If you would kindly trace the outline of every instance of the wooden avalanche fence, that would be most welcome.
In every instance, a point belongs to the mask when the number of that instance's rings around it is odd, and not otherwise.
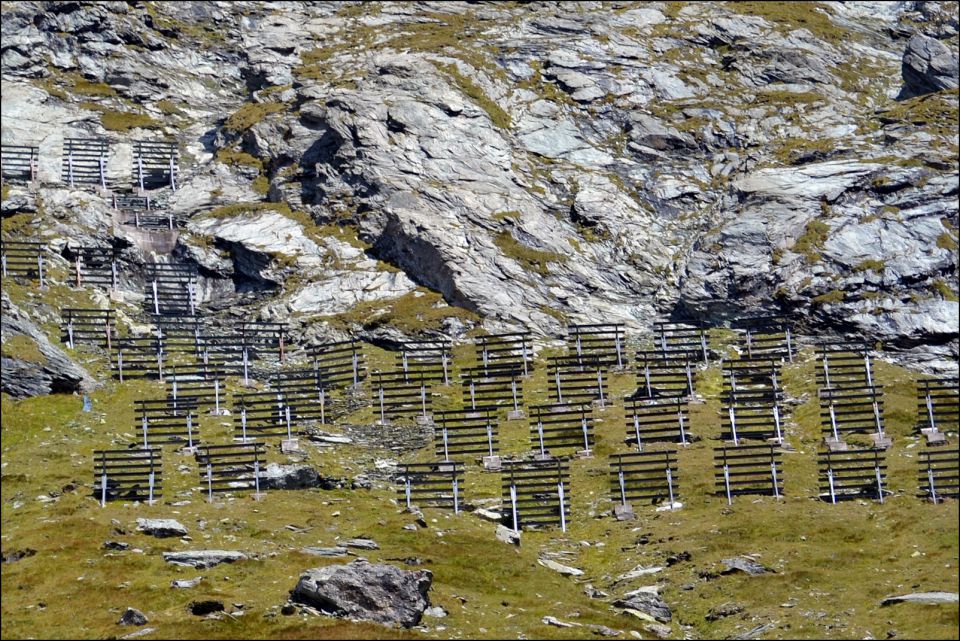
[[[162,483],[163,479],[161,453],[160,449],[148,448],[144,449],[96,450],[93,455],[94,467],[94,476],[93,493],[104,507],[107,501],[119,500],[142,501],[152,502],[162,497]]]
[[[461,491],[464,475],[464,466],[463,462],[444,461],[428,463],[399,465],[397,479],[401,501],[409,510],[415,506],[426,506],[452,509],[455,513],[459,513],[462,500]]]
[[[258,498],[260,494],[260,482],[261,472],[264,468],[266,448],[263,442],[253,442],[227,445],[203,445],[197,448],[195,456],[199,469],[201,483],[208,496],[208,500],[212,502],[215,494],[220,493],[254,490]]]
[[[504,523],[517,531],[524,527],[560,527],[565,532],[570,518],[570,485],[569,462],[557,459],[550,459],[541,461],[505,461],[502,475],[502,497],[501,501]]]
[[[679,494],[679,479],[676,452],[671,450],[610,455],[610,495],[613,502],[625,507],[642,502],[652,504],[667,501],[672,509]]]

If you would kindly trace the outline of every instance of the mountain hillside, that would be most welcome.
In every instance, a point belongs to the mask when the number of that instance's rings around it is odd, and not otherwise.
[[[2,630],[4,638],[957,638],[957,499],[927,500],[922,459],[957,453],[956,382],[960,352],[958,2],[16,2],[2,2],[3,285],[2,360]],[[508,474],[485,470],[481,445],[466,462],[453,509],[406,507],[402,465],[436,463],[448,474],[440,412],[468,412],[480,385],[494,380],[481,347],[493,334],[529,332],[506,356],[520,399],[493,412],[502,462],[545,459],[535,408],[562,402],[561,376],[592,390],[572,433],[589,441],[589,456],[564,453],[570,475],[564,523],[512,533]],[[647,447],[675,460],[677,496],[634,501],[635,519],[619,520],[613,460],[641,446],[635,414],[667,398],[677,403],[681,435]],[[378,625],[324,600],[304,600],[297,577],[320,577],[356,557],[412,571],[422,595],[361,562],[349,568],[375,575],[364,605],[383,604]],[[124,495],[96,471],[106,449],[128,454],[146,446],[147,413],[173,435],[157,449],[163,494],[150,501],[144,484]],[[211,498],[202,446],[242,444],[249,429],[266,442],[253,472],[262,493],[235,484]],[[821,460],[844,445],[883,457],[882,484],[833,506]],[[775,478],[757,494],[725,497],[721,456],[745,443],[767,447]],[[839,436],[824,401],[849,366],[868,393],[864,423]],[[616,362],[582,365],[577,325],[616,325]],[[752,363],[762,327],[774,327],[776,346],[751,401]],[[195,568],[170,563],[170,553],[225,549],[237,562]],[[406,390],[399,419],[384,421],[383,381]],[[412,340],[438,356],[414,382],[407,370]],[[669,350],[663,323],[682,323],[694,346]],[[175,519],[157,539],[139,519]],[[825,364],[824,344],[856,362]],[[943,407],[923,398],[930,386],[943,385]],[[753,411],[737,435],[735,410]],[[886,601],[915,592],[921,601]]]
[[[657,3],[491,4],[477,3],[231,3],[15,3],[5,4],[3,16],[3,142],[39,145],[41,183],[60,179],[59,149],[65,136],[106,136],[120,145],[108,171],[129,175],[129,141],[173,138],[182,149],[181,187],[166,203],[174,213],[224,218],[223,226],[192,219],[173,250],[198,262],[213,297],[237,289],[266,294],[259,316],[290,315],[307,336],[333,334],[338,326],[384,338],[393,327],[366,328],[354,318],[358,302],[394,305],[419,286],[439,293],[447,303],[479,315],[487,328],[524,328],[555,335],[569,322],[623,322],[641,331],[662,315],[716,324],[745,313],[784,313],[807,324],[811,330],[865,335],[924,368],[950,368],[957,357],[957,71],[956,3]],[[76,198],[59,189],[57,197],[39,192],[46,211],[66,222],[49,230],[53,239],[110,238],[110,216],[99,200],[89,200],[82,219],[65,213]],[[327,263],[307,267],[282,230],[291,214],[322,242]],[[114,244],[130,244],[129,261],[143,261],[141,246],[120,233]],[[6,215],[33,206],[18,199],[3,205]],[[264,255],[263,265],[239,260],[240,251]],[[452,320],[436,327],[456,336],[464,326]],[[279,236],[269,244],[256,231],[265,226]]]

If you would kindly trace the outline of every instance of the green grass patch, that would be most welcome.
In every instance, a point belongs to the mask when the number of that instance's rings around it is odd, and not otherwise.
[[[837,144],[835,140],[829,138],[825,139],[805,138],[793,138],[779,139],[774,142],[776,146],[773,150],[773,156],[781,163],[785,165],[795,165],[807,161],[812,157],[825,157],[837,151]]]
[[[184,37],[199,41],[208,47],[222,45],[226,40],[226,30],[221,25],[209,20],[189,21],[182,20],[166,13],[168,2],[143,2],[143,7],[150,17],[153,28],[165,36],[177,38]]]
[[[6,358],[18,359],[24,361],[36,363],[41,363],[46,360],[41,353],[37,344],[33,339],[25,335],[19,334],[10,337],[2,342],[2,356]]]
[[[157,129],[163,125],[146,114],[128,111],[115,110],[97,102],[86,101],[79,104],[80,108],[100,113],[101,126],[105,129],[110,131],[127,132],[134,128]]]
[[[169,116],[176,115],[182,115],[182,111],[179,106],[169,99],[161,99],[155,103],[155,107],[164,114]]]
[[[370,249],[371,245],[360,240],[357,235],[356,229],[350,226],[331,224],[320,225],[306,212],[298,210],[291,210],[287,205],[280,213],[301,225],[306,235],[322,246],[324,238],[334,238],[353,247],[363,250]]]
[[[355,47],[341,46],[323,46],[301,53],[302,64],[292,69],[295,76],[300,79],[329,83],[336,87],[350,87],[355,88],[355,80],[364,72],[361,68],[351,67],[345,70],[344,65],[331,62],[332,58],[339,53],[345,53],[362,46],[373,47],[374,31],[362,25],[358,24],[351,27],[351,38]],[[262,91],[260,95],[270,95],[265,92],[275,89],[280,92],[287,87],[271,88]]]
[[[958,117],[958,89],[951,89],[912,98],[894,103],[888,108],[877,111],[877,116],[882,124],[896,124],[909,123],[922,128],[930,134],[940,137],[951,137],[956,136]]]
[[[32,79],[32,82],[51,96],[59,99],[65,101],[70,98],[69,94],[63,88],[56,84],[53,76],[41,79]]]
[[[960,248],[960,244],[954,235],[945,231],[938,236],[936,242],[937,247],[943,249],[950,251],[955,252]]]
[[[72,88],[73,93],[85,96],[111,97],[116,95],[115,90],[108,84],[101,82],[94,82],[80,78],[75,81]]]
[[[862,261],[853,267],[854,272],[874,271],[880,273],[884,271],[885,267],[885,260],[867,259]]]
[[[533,71],[532,75],[528,78],[519,81],[514,84],[517,89],[525,89],[531,91],[544,99],[559,105],[566,105],[571,106],[576,104],[572,97],[560,88],[556,82],[544,79],[542,74],[543,66],[542,62],[536,59],[532,59],[526,62]]]
[[[520,219],[521,215],[519,211],[512,210],[508,211],[505,211],[493,213],[491,217],[494,221],[502,222],[506,220],[510,220],[515,221]]]
[[[472,100],[483,110],[487,113],[493,125],[501,129],[509,129],[512,124],[511,116],[486,95],[480,87],[471,79],[460,72],[456,65],[433,62],[436,66],[451,78],[462,92]]]
[[[546,305],[540,305],[539,310],[546,315],[551,317],[563,324],[566,324],[568,320],[567,315],[562,311],[550,306]]]
[[[826,5],[820,2],[766,1],[738,1],[725,3],[726,7],[735,13],[758,16],[773,24],[782,31],[790,31],[803,28],[808,30],[817,38],[833,43],[860,39],[859,34],[834,24],[823,10]]]
[[[224,128],[229,131],[236,133],[243,132],[261,121],[269,115],[283,111],[287,106],[283,104],[270,102],[268,103],[247,103],[243,105],[226,119],[224,123]]]
[[[353,247],[363,250],[368,250],[373,246],[369,243],[365,242],[358,237],[356,229],[352,227],[343,225],[329,224],[318,226],[314,222],[315,231],[317,235],[322,236],[333,237]]]
[[[239,203],[216,208],[202,213],[197,216],[198,219],[215,218],[227,218],[244,214],[267,211],[274,211],[288,216],[291,212],[288,204],[284,202],[275,203],[271,202],[252,202],[250,203]]]
[[[951,288],[943,279],[937,279],[931,285],[931,289],[942,297],[946,301],[956,302],[960,301],[960,297],[958,297],[958,293]]]
[[[593,633],[587,624],[641,632],[643,623],[583,594],[586,581],[615,596],[654,582],[650,576],[619,582],[615,578],[639,565],[664,567],[654,576],[674,614],[673,637],[730,638],[765,621],[777,622],[769,638],[881,638],[889,629],[909,638],[952,638],[957,626],[956,606],[878,605],[884,596],[911,590],[956,590],[957,501],[933,505],[916,498],[916,373],[875,360],[875,379],[883,386],[886,427],[895,444],[885,455],[891,496],[883,503],[865,500],[833,505],[819,500],[816,456],[822,437],[813,355],[806,349],[782,371],[787,396],[800,402],[783,415],[786,440],[794,447],[783,453],[784,496],[738,496],[731,507],[715,492],[713,451],[721,431],[722,370],[715,364],[698,370],[695,385],[702,399],[690,403],[688,430],[702,440],[678,448],[681,510],[657,513],[649,502],[635,501],[636,521],[617,522],[612,518],[607,454],[626,452],[623,396],[636,388],[638,372],[610,373],[608,405],[594,408],[594,457],[571,460],[569,530],[524,531],[519,549],[498,543],[492,525],[470,514],[423,507],[427,528],[403,529],[415,519],[397,505],[397,484],[373,471],[379,458],[419,463],[436,459],[433,446],[397,452],[384,443],[303,448],[303,461],[328,476],[351,478],[362,472],[376,478],[374,489],[272,491],[258,501],[243,491],[208,503],[199,488],[194,457],[171,446],[164,450],[164,498],[155,505],[112,503],[102,509],[89,494],[93,449],[136,445],[134,400],[162,397],[164,386],[154,382],[109,382],[92,394],[94,412],[82,413],[79,397],[59,394],[17,402],[2,396],[4,460],[2,491],[4,551],[31,548],[38,554],[3,566],[4,598],[3,637],[98,638],[117,635],[116,619],[129,604],[145,611],[158,638],[583,638]],[[301,554],[304,546],[328,546],[355,535],[371,537],[382,549],[363,553],[370,561],[405,566],[402,560],[415,557],[434,574],[429,600],[450,612],[443,621],[423,620],[428,630],[406,631],[327,617],[269,615],[285,602],[302,569],[346,562]],[[257,558],[197,572],[164,564],[161,552],[191,547],[245,550]],[[476,461],[468,459],[460,497],[473,503],[500,500],[502,475],[483,472]],[[513,457],[531,451],[530,419],[506,420],[501,411],[498,423],[501,455]],[[136,517],[175,518],[188,527],[194,543],[149,538],[136,532]],[[721,558],[754,553],[775,575],[701,577],[717,570]],[[214,620],[186,615],[188,602],[208,598],[244,605],[245,615]],[[544,348],[523,387],[527,404],[547,396],[546,357],[563,351]],[[230,419],[200,413],[197,424],[207,443],[228,443],[234,433]],[[560,561],[585,571],[578,580],[560,576],[536,564],[538,556],[561,552]],[[729,600],[746,605],[750,616],[706,621],[709,609]],[[368,405],[322,428],[339,433],[346,424],[369,424],[375,413]],[[380,370],[396,367],[397,354],[366,345],[368,366]],[[462,407],[459,387],[434,388],[435,409]],[[453,374],[476,363],[471,345],[454,346]],[[189,594],[169,587],[171,580],[202,575],[205,580]],[[105,551],[101,544],[108,539],[125,541],[144,553]],[[224,390],[223,404],[232,408],[241,384],[231,377]],[[542,624],[545,614],[583,625],[565,630]],[[289,462],[273,439],[267,447],[268,461]],[[712,344],[730,338],[722,332],[710,332]],[[689,560],[666,561],[678,552],[689,552]],[[57,499],[49,503],[33,500],[42,493]],[[404,420],[394,429],[417,429]],[[370,397],[369,383],[359,392]]]
[[[254,168],[262,172],[264,167],[261,160],[248,153],[227,148],[224,148],[217,151],[216,156],[217,160],[225,164],[233,166],[244,166]]]
[[[844,301],[845,297],[845,292],[841,290],[831,290],[831,291],[817,296],[812,299],[812,302],[823,305],[828,304],[836,304]]]
[[[460,307],[448,305],[440,294],[423,288],[394,299],[362,302],[335,317],[336,322],[350,326],[361,326],[365,331],[387,326],[396,328],[407,333],[419,333],[442,329],[443,321],[449,318],[457,318],[468,324],[477,324],[480,320],[479,316],[473,312]]]
[[[516,240],[510,231],[504,231],[496,236],[495,243],[504,255],[516,261],[529,270],[544,276],[549,275],[548,263],[566,263],[567,256],[554,252],[538,250],[523,244]]]
[[[580,235],[583,239],[589,242],[601,242],[610,240],[613,237],[607,228],[597,225],[588,225],[578,224],[577,228]]]
[[[791,250],[803,256],[808,264],[819,262],[822,258],[820,251],[827,239],[830,231],[830,226],[826,223],[817,219],[813,219],[806,224],[804,232],[795,242]]]
[[[262,89],[258,92],[261,97],[265,97],[286,91],[292,88],[294,86],[291,84],[287,84],[285,85],[276,85],[268,87]]]
[[[269,189],[270,183],[268,179],[261,174],[254,179],[251,186],[254,192],[264,196],[269,193]]]
[[[880,209],[880,213],[883,218],[896,220],[899,219],[900,209],[899,207],[892,205],[885,205]]]
[[[778,107],[794,106],[800,104],[806,105],[825,100],[822,95],[812,92],[796,92],[784,90],[765,90],[757,93],[754,99],[754,104],[761,104],[770,105]]]
[[[125,132],[135,128],[154,129],[162,127],[161,123],[146,115],[132,112],[107,110],[102,112],[101,121],[103,128],[110,131]]]

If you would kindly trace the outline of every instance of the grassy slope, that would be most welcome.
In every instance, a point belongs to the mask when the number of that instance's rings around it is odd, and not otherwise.
[[[156,383],[110,383],[94,394],[94,413],[83,414],[77,397],[59,396],[16,402],[3,398],[3,551],[33,547],[37,555],[3,567],[3,637],[107,636],[120,632],[114,623],[125,606],[144,609],[160,637],[398,637],[400,631],[321,618],[264,617],[265,612],[284,601],[302,569],[330,562],[296,552],[302,545],[332,545],[338,537],[369,536],[380,542],[382,550],[366,554],[371,559],[421,558],[436,577],[431,598],[452,613],[446,620],[428,620],[429,636],[500,637],[533,636],[578,637],[588,632],[543,626],[542,615],[624,629],[642,629],[642,624],[583,594],[584,581],[616,594],[659,579],[678,621],[694,636],[726,636],[770,621],[778,625],[766,637],[879,637],[891,629],[920,638],[956,637],[957,608],[904,605],[879,610],[880,598],[898,592],[957,589],[957,502],[933,506],[915,498],[914,384],[912,375],[896,366],[879,364],[876,376],[887,385],[887,426],[897,442],[890,456],[890,487],[898,492],[883,505],[858,501],[833,507],[816,500],[815,452],[819,439],[811,361],[790,367],[784,381],[792,395],[809,399],[794,411],[788,434],[798,453],[785,456],[786,499],[740,497],[730,509],[713,491],[711,447],[719,433],[716,369],[703,373],[698,384],[708,401],[692,406],[692,430],[704,439],[680,453],[680,492],[685,508],[673,513],[656,513],[651,506],[637,506],[639,521],[619,523],[607,516],[606,453],[625,450],[623,409],[619,404],[597,411],[597,458],[572,463],[573,520],[569,532],[525,532],[519,551],[493,540],[493,526],[471,515],[425,510],[430,528],[413,532],[401,528],[413,519],[396,508],[393,491],[382,483],[375,490],[272,492],[259,503],[247,495],[208,505],[199,492],[194,462],[168,449],[165,455],[165,501],[191,500],[187,506],[111,504],[104,510],[89,495],[92,450],[135,441],[132,399],[154,397],[162,390]],[[204,547],[239,549],[257,553],[258,560],[198,572],[164,565],[160,551]],[[309,446],[310,461],[332,476],[354,476],[393,454],[352,445],[320,450]],[[697,578],[726,556],[754,552],[778,574],[756,578]],[[152,539],[133,532],[137,516],[176,517],[189,528],[194,542]],[[186,604],[201,597],[245,604],[246,616],[214,622],[190,616]],[[609,589],[616,576],[638,565],[662,565],[669,554],[683,551],[693,556],[658,575]],[[587,571],[581,580],[565,579],[535,563],[540,550],[570,552],[569,563]],[[499,476],[469,468],[466,498],[499,497]],[[522,420],[501,423],[503,451],[517,453],[529,448],[529,426]],[[710,608],[727,600],[744,604],[746,613],[708,624],[703,617]],[[200,427],[205,438],[223,442],[231,435],[222,418],[204,417]],[[100,546],[107,539],[125,540],[144,552],[106,553]],[[182,591],[169,588],[170,580],[204,575],[200,588]],[[35,500],[70,483],[82,488],[49,504]],[[450,388],[437,398],[437,408],[457,406],[460,389]],[[632,389],[632,374],[613,378],[615,398]],[[525,387],[542,395],[546,376],[540,368]],[[391,355],[371,349],[373,366],[389,364]],[[408,460],[431,460],[432,447],[404,457]],[[370,419],[373,411],[365,409],[348,418],[355,423]],[[468,360],[469,348],[458,348],[458,365]],[[288,524],[310,528],[301,534],[283,527]]]

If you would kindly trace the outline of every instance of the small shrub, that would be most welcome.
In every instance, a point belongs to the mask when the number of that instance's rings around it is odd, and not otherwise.
[[[807,262],[811,264],[821,261],[820,250],[827,239],[830,229],[829,225],[819,220],[815,219],[808,222],[802,235],[795,242],[793,248],[793,252],[803,255]]]
[[[261,174],[254,179],[252,183],[252,187],[253,191],[261,195],[267,195],[269,191],[270,182],[266,177]]]

